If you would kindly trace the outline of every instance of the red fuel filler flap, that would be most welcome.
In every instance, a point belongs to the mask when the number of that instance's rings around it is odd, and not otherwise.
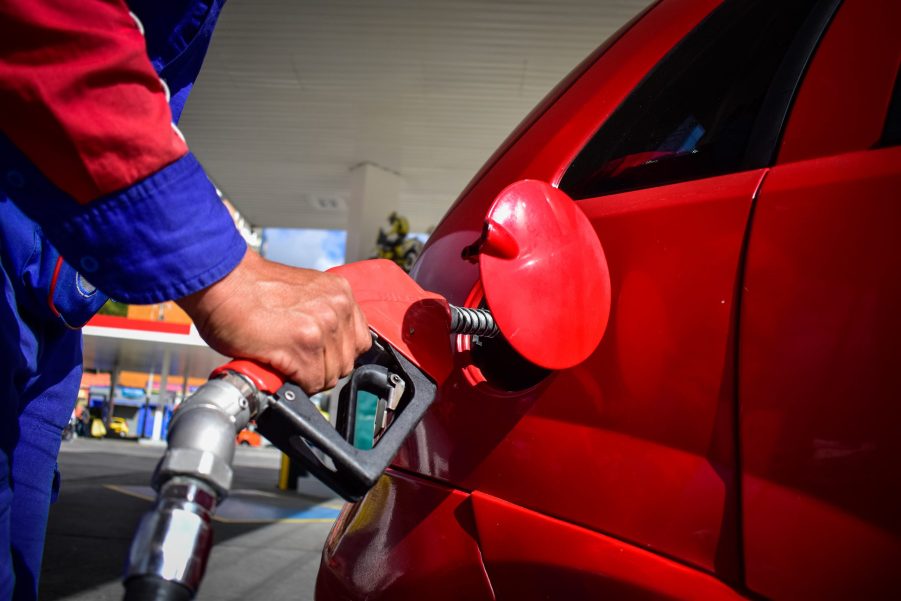
[[[521,180],[510,185],[499,194],[488,212],[481,238],[464,251],[464,256],[478,261],[487,304],[502,334],[516,351],[531,362],[548,369],[564,369],[581,363],[596,349],[606,329],[611,305],[611,285],[606,258],[597,234],[580,208],[563,192],[541,181]]]

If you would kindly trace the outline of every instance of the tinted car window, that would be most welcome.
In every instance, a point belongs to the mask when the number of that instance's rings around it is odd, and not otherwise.
[[[728,173],[768,164],[793,92],[806,62],[837,2],[818,2],[814,0],[754,0],[727,2],[706,19],[656,66],[612,115],[573,162],[560,183],[560,188],[576,199]],[[762,145],[754,137],[755,130],[768,142]],[[775,125],[777,134],[766,131]]]

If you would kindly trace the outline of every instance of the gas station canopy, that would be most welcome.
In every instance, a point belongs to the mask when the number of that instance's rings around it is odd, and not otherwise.
[[[84,364],[94,370],[111,372],[115,370],[136,371],[160,373],[164,371],[163,360],[168,353],[171,373],[193,377],[206,378],[214,368],[228,360],[207,346],[193,326],[184,326],[162,322],[157,323],[97,316],[84,329]]]
[[[424,232],[438,220],[491,154],[547,92],[604,40],[650,4],[650,0],[555,0],[519,1],[473,0],[368,2],[364,0],[315,1],[273,0],[232,0],[225,6],[202,70],[180,124],[193,151],[198,155],[213,179],[249,221],[256,226],[345,229],[356,202],[381,202],[380,221],[394,209],[409,219],[412,231]],[[397,182],[377,194],[363,195],[354,179],[355,167],[372,165]]]

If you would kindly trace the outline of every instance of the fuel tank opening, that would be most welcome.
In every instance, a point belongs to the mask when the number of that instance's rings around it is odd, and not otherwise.
[[[549,375],[550,371],[531,363],[516,352],[503,336],[488,338],[475,336],[471,341],[471,355],[473,365],[478,367],[486,381],[496,387],[509,392],[513,392],[530,388],[540,382]]]
[[[465,354],[468,360],[463,372],[468,380],[473,386],[485,383],[503,392],[518,392],[535,386],[552,372],[535,364],[520,355],[501,334],[490,337],[460,334],[456,338],[457,351]],[[484,309],[489,309],[484,297],[483,289],[479,281],[471,292],[465,303],[465,307]]]

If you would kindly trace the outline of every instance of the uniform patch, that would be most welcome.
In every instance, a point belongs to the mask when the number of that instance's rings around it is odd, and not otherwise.
[[[76,287],[79,293],[86,298],[93,296],[97,292],[97,288],[86,279],[81,273],[76,273]]]

